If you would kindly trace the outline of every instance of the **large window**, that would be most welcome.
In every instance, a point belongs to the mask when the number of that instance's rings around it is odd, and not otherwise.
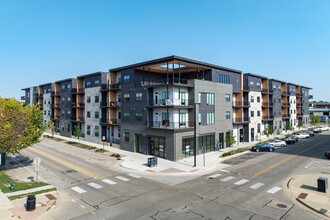
[[[182,139],[182,156],[183,158],[193,156],[194,154],[194,139],[192,138],[184,138],[186,139]]]
[[[130,100],[130,94],[124,94],[124,101],[127,102]]]
[[[214,93],[207,93],[207,105],[214,105]]]
[[[95,126],[95,136],[98,137],[99,137],[99,129],[100,131],[99,126]]]
[[[230,102],[230,94],[225,94],[225,100],[226,102]]]
[[[169,126],[169,113],[162,113],[162,126]]]
[[[254,102],[254,96],[251,96],[250,99],[251,102]]]
[[[91,116],[91,112],[89,111],[87,111],[87,118],[90,118]]]
[[[201,136],[199,137],[199,141],[198,148],[199,154],[202,154],[203,152],[203,147],[205,152],[210,152],[215,150],[215,138],[214,133],[213,135]]]
[[[142,93],[136,93],[136,100],[137,102],[141,102],[142,100]]]
[[[229,76],[226,75],[218,74],[218,82],[225,83],[229,84],[230,83],[230,79]]]
[[[142,153],[142,135],[140,134],[136,134],[136,150],[138,153]]]
[[[207,113],[207,124],[214,124],[215,122],[214,116],[214,112],[212,113]]]
[[[180,112],[179,121],[180,126],[186,126],[186,113],[185,112],[181,113],[183,112]]]
[[[87,135],[90,135],[90,127],[91,129],[90,125],[87,125],[87,133],[86,131]]]
[[[129,75],[125,75],[124,78],[124,83],[128,83],[130,80],[130,76]]]
[[[160,156],[158,157],[166,158],[166,145],[165,138],[157,137],[150,137],[150,145],[151,155]]]
[[[99,103],[99,96],[95,96],[95,103]]]
[[[254,117],[254,111],[251,111],[250,116],[250,117]]]
[[[130,118],[130,113],[124,113],[124,120],[129,120]]]
[[[129,130],[128,129],[124,129],[124,141],[129,142]]]
[[[162,94],[162,100],[161,98],[162,105],[166,105],[166,100],[169,99],[169,95],[168,91],[163,91]]]
[[[186,99],[186,92],[180,92],[180,95],[181,105],[185,105],[187,100]]]
[[[230,111],[226,111],[225,114],[225,119],[230,119]]]
[[[142,113],[136,113],[136,120],[138,121],[142,121]]]

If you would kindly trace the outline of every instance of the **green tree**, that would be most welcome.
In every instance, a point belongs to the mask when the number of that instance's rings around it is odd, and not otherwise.
[[[37,105],[29,106],[31,105],[23,106],[23,103],[11,98],[9,99],[5,99],[0,97],[0,151],[8,154],[12,153],[13,154],[18,153],[25,148],[41,141],[40,138],[47,128],[49,124],[43,126],[43,113]]]
[[[286,131],[289,130],[293,130],[293,128],[290,122],[287,122],[285,126]]]
[[[225,138],[225,141],[228,145],[230,147],[234,144],[236,143],[235,136],[234,137],[233,132],[232,130],[228,130],[227,134]]]
[[[80,126],[75,125],[74,128],[74,136],[78,138],[78,141],[79,139],[83,134],[83,133],[79,127]]]
[[[274,132],[273,126],[271,125],[269,125],[265,128],[264,133],[268,138],[270,134],[271,136]]]
[[[55,133],[55,127],[54,122],[51,122],[51,133],[53,137]]]
[[[303,127],[304,123],[303,119],[302,121],[301,119],[298,124],[299,129],[300,128]]]

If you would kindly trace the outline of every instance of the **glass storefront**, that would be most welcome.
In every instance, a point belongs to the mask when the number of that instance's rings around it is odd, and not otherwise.
[[[203,152],[203,148],[204,146],[205,152],[208,152],[215,151],[215,135],[213,134],[214,135],[200,136],[199,139],[198,150],[198,154],[202,154]]]
[[[182,158],[189,157],[194,155],[194,139],[192,138],[184,138],[186,139],[182,139]]]
[[[150,154],[156,156],[164,158],[166,158],[166,154],[165,150],[166,150],[165,138],[155,137],[151,137],[149,138],[150,144]]]
[[[138,153],[142,153],[142,135],[138,134],[136,134],[136,150]]]

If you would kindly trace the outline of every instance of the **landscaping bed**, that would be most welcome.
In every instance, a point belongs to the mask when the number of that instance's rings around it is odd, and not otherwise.
[[[220,156],[218,157],[224,158],[228,156],[234,155],[240,153],[250,150],[250,148],[248,147],[244,148],[241,148],[234,150],[224,153]]]

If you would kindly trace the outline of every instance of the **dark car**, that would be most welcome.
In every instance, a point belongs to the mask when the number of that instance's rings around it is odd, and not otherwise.
[[[286,144],[293,144],[297,141],[296,140],[295,138],[285,138],[282,140],[286,142]]]
[[[255,152],[263,151],[267,151],[271,152],[275,150],[274,146],[270,144],[260,144],[262,145],[257,145],[252,147],[251,150],[252,151],[257,151]]]
[[[297,143],[299,139],[297,135],[293,135],[289,138],[291,138],[295,139],[295,140]]]
[[[306,132],[302,132],[310,135],[310,137],[314,136],[314,132],[312,131],[304,131]]]
[[[326,151],[324,155],[328,158],[330,158],[330,151]]]

